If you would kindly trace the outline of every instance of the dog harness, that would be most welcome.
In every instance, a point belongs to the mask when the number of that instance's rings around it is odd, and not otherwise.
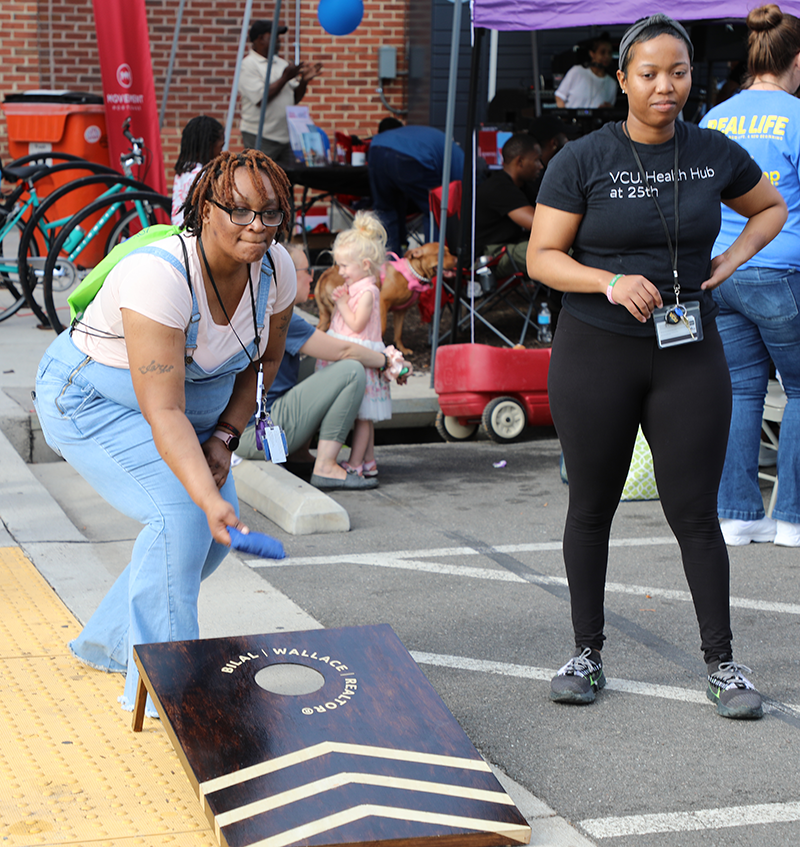
[[[406,303],[391,308],[392,311],[400,311],[408,309],[419,301],[420,293],[425,291],[430,290],[431,284],[430,280],[425,280],[419,277],[411,267],[407,259],[399,257],[393,252],[389,252],[387,261],[381,268],[381,284],[385,280],[386,274],[386,265],[389,264],[403,276],[408,281],[408,289],[412,296]]]

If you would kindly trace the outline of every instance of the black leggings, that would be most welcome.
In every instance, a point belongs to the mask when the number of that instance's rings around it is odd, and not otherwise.
[[[555,336],[549,373],[549,391],[552,414],[562,447],[569,481],[569,504],[563,545],[576,645],[601,650],[604,638],[603,604],[610,530],[627,475],[639,423],[652,449],[656,480],[664,514],[678,542],[700,629],[701,645],[706,662],[730,657],[729,560],[717,517],[717,493],[725,457],[731,409],[731,385],[726,361],[715,323],[704,326],[704,341],[660,350],[654,336],[645,338],[625,336],[591,326],[563,311]]]

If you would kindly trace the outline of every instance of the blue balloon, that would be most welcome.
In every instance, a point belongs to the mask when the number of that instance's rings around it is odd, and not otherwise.
[[[331,35],[342,36],[352,33],[359,25],[363,17],[364,8],[362,0],[320,0],[318,8],[318,20],[323,29]]]

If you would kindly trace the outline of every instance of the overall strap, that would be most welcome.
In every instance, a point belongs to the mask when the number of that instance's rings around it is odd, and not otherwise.
[[[260,335],[264,327],[267,304],[271,283],[273,279],[277,288],[277,277],[275,264],[270,251],[268,250],[261,264],[261,272],[257,305],[256,310],[256,320]]]
[[[192,299],[192,312],[187,337],[185,352],[185,360],[187,364],[193,361],[193,354],[197,346],[197,334],[200,315],[195,292],[191,282],[188,254],[184,239],[178,235],[183,250],[184,258],[183,263],[172,253],[154,244],[141,247],[132,252],[139,253],[148,253],[162,259],[181,271],[187,281]]]

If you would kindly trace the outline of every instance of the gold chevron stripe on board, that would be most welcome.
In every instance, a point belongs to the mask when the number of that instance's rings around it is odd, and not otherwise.
[[[218,829],[275,809],[350,784],[392,788],[399,790],[428,793],[506,805],[515,805],[506,792],[471,788],[458,785],[439,784],[435,782],[365,773],[342,772],[239,807],[217,815],[215,819]]]
[[[330,753],[340,753],[455,768],[478,771],[491,772],[491,768],[482,760],[457,757],[406,750],[348,743],[326,741],[267,761],[202,782],[199,786],[199,796],[202,803],[208,794],[326,755]]]
[[[409,809],[402,809],[370,804],[364,804],[334,814],[252,843],[247,847],[283,847],[371,816],[387,818],[462,829],[470,829],[481,832],[494,833],[505,836],[511,841],[521,844],[529,843],[531,835],[530,827],[460,816],[426,812]]]

